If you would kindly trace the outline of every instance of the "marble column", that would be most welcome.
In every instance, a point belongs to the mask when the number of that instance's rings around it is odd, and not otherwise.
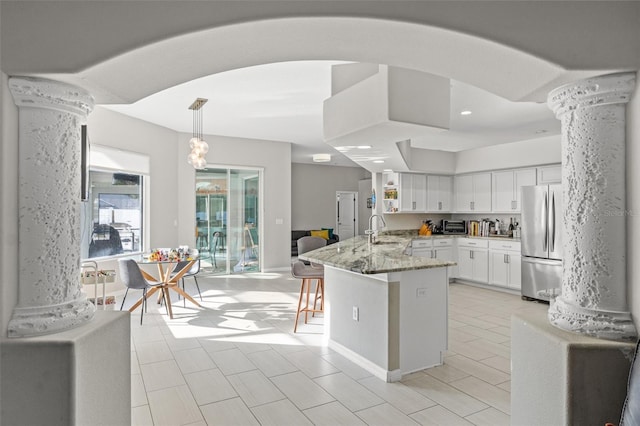
[[[626,140],[626,105],[635,86],[635,73],[619,73],[588,79],[557,88],[549,94],[548,104],[561,121],[562,135],[562,180],[564,205],[563,230],[563,275],[561,295],[552,302],[547,317],[553,325],[562,329],[600,338],[619,340],[634,340],[637,335],[627,303],[626,257],[626,187],[625,182]]]
[[[37,78],[11,77],[9,87],[19,111],[19,220],[17,256],[18,278],[18,302],[8,326],[8,337],[23,337],[55,333],[84,324],[93,318],[95,310],[82,291],[79,281],[81,228],[80,217],[81,179],[80,175],[81,127],[93,106],[93,98],[82,89],[59,82]]]

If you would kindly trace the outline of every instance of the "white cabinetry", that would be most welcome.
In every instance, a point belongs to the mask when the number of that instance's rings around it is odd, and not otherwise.
[[[461,238],[457,240],[458,248],[458,255],[457,259],[458,267],[458,278],[488,284],[488,241],[479,239]]]
[[[399,180],[399,212],[426,212],[426,207],[427,194],[426,189],[426,175],[419,174],[401,173]]]
[[[456,203],[456,211],[461,212],[491,212],[491,173],[481,173],[479,174],[456,176],[454,179],[455,183]]]
[[[521,186],[536,185],[536,169],[521,169],[519,170],[514,170],[494,172],[492,178],[492,202],[493,212],[515,213],[521,211]]]
[[[425,257],[447,261],[455,261],[454,244],[454,238],[422,238],[412,240],[412,255],[415,256]],[[457,267],[448,267],[448,272],[449,278],[455,278],[457,274]]]
[[[489,241],[489,284],[507,287],[519,290],[521,287],[521,248],[519,242],[509,241]]]
[[[427,175],[427,212],[450,212],[451,208],[452,192],[453,186],[452,182],[453,180],[451,176],[445,176]]]
[[[541,185],[546,184],[556,184],[561,183],[561,165],[550,165],[552,166],[537,167],[537,184]]]

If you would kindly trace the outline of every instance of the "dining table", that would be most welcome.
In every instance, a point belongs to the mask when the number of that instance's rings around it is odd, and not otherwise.
[[[155,293],[160,291],[157,303],[161,303],[161,300],[164,299],[170,319],[173,319],[173,315],[170,294],[170,290],[174,291],[200,308],[202,306],[178,285],[179,281],[191,268],[198,259],[194,257],[187,259],[171,259],[153,260],[147,257],[142,256],[135,261],[140,265],[156,265],[158,273],[157,277],[153,276],[142,268],[140,270],[145,279],[153,284],[146,294],[146,300]],[[143,295],[129,310],[130,312],[134,311],[144,301],[145,297]],[[180,265],[180,269],[176,269]]]

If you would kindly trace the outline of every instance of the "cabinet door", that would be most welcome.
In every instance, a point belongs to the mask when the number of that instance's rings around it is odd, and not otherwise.
[[[464,176],[457,176],[454,178],[455,184],[456,211],[461,212],[472,212],[473,192],[473,175],[466,175]]]
[[[458,261],[457,259],[458,267],[458,278],[464,279],[473,280],[473,262],[472,255],[473,249],[465,247],[459,247],[458,252]]]
[[[504,286],[508,286],[509,282],[509,272],[508,253],[496,251],[491,251],[489,254],[489,284]]]
[[[501,172],[494,172],[492,175],[492,206],[494,212],[512,212],[515,208],[515,197],[514,199],[515,190],[514,171],[503,171]]]
[[[427,209],[427,179],[426,175],[413,175],[413,211],[418,212],[425,212]]]
[[[515,289],[521,289],[521,255],[517,254],[509,254],[508,261],[510,262],[508,263],[509,279],[508,286]]]
[[[406,212],[413,211],[413,174],[406,174],[402,173],[404,174],[400,174],[399,181],[400,181],[399,188],[399,211]]]
[[[452,212],[452,194],[453,190],[452,177],[448,176],[440,176],[438,180],[439,184],[439,190],[440,198],[439,211],[448,212]]]
[[[514,172],[515,194],[515,211],[520,212],[521,210],[521,187],[526,186],[536,185],[536,169],[523,169],[521,170],[517,170]]]
[[[473,280],[484,283],[488,283],[488,250],[473,250]]]
[[[491,173],[484,173],[473,175],[473,206],[472,210],[475,212],[491,212]]]
[[[439,248],[434,248],[435,258],[440,260],[447,261],[454,261],[453,247],[441,247]]]
[[[452,177],[448,176],[441,176],[429,175],[427,178],[427,207],[426,211],[431,212],[451,212],[452,185]]]
[[[557,184],[561,183],[561,165],[554,165],[552,166],[539,167],[537,170],[537,184]]]
[[[429,175],[427,178],[427,211],[431,212],[440,211],[440,196],[439,194],[440,176]]]
[[[446,261],[455,261],[454,250],[453,252],[453,247],[442,247],[436,248],[435,245],[433,251],[436,259]],[[454,266],[447,267],[448,273],[449,278],[455,278],[456,274]]]

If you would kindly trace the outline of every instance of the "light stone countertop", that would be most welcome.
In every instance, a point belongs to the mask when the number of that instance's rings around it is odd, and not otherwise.
[[[446,261],[421,257],[416,257],[406,254],[412,241],[418,235],[396,235],[384,233],[380,233],[375,244],[369,244],[367,236],[359,236],[339,242],[299,255],[299,259],[363,274],[375,274],[444,267],[455,266],[455,262]]]

